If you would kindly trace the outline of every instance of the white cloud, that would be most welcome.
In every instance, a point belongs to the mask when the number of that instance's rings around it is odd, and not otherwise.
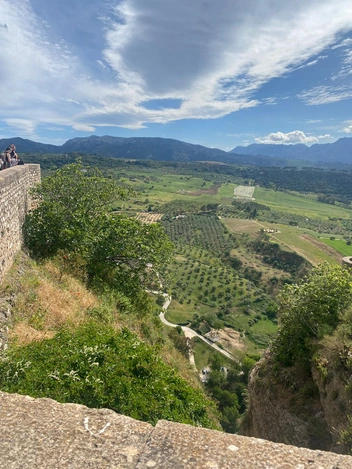
[[[344,57],[345,57],[342,61],[341,68],[339,72],[332,75],[331,79],[334,81],[338,79],[342,79],[352,74],[352,49],[344,51]]]
[[[352,85],[344,85],[342,86],[321,86],[315,87],[309,90],[304,91],[297,96],[308,105],[316,105],[327,104],[347,99],[352,97]]]
[[[95,127],[90,126],[85,124],[73,124],[72,126],[74,130],[84,132],[93,132],[95,131]]]
[[[36,137],[35,128],[36,130],[36,122],[28,119],[12,118],[7,118],[9,119],[4,119],[4,120],[9,127],[12,127],[18,130],[22,133],[22,135],[30,137]]]
[[[0,61],[2,65],[0,88],[0,119],[21,119],[34,125],[26,129],[35,133],[35,126],[43,123],[60,126],[71,126],[75,129],[89,132],[100,126],[120,126],[132,129],[142,128],[147,123],[163,123],[183,119],[204,119],[217,118],[236,111],[260,105],[260,101],[255,94],[262,86],[273,78],[283,76],[297,67],[314,65],[317,59],[310,60],[336,41],[337,36],[352,27],[352,5],[350,0],[297,0],[293,2],[276,2],[275,9],[269,0],[240,2],[223,0],[220,9],[217,2],[190,0],[111,0],[107,3],[102,0],[63,0],[57,4],[53,3],[47,12],[53,9],[52,17],[41,18],[38,13],[45,3],[43,0],[0,0],[0,23],[7,26],[0,28]],[[149,100],[168,98],[183,100],[179,108],[147,109],[141,104]],[[352,90],[338,93],[326,90],[325,100],[320,96],[321,102],[331,102],[351,96]],[[311,90],[300,96],[309,104],[319,104],[319,92]],[[262,100],[265,105],[276,103],[273,97]],[[63,23],[54,29],[58,17]]]
[[[352,120],[348,120],[343,123],[346,124],[346,127],[342,128],[340,132],[343,133],[352,133]]]
[[[335,45],[330,48],[333,50],[339,48],[340,48],[352,45],[352,38],[346,38],[346,39]]]
[[[335,138],[333,137],[329,134],[324,134],[326,135],[321,135],[317,137],[318,140],[331,139]]]
[[[296,130],[291,132],[285,133],[281,132],[271,133],[268,135],[263,137],[259,137],[255,139],[255,143],[270,144],[293,144],[300,143],[307,144],[318,143],[319,141],[317,137],[307,136],[304,132],[299,130]]]

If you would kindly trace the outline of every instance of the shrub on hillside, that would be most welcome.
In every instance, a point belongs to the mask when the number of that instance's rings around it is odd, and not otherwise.
[[[350,305],[352,300],[352,275],[349,269],[325,263],[313,269],[310,275],[300,283],[295,285],[286,285],[279,297],[279,327],[277,335],[273,343],[272,349],[277,360],[283,364],[289,366],[299,362],[306,363],[311,359],[314,349],[314,342],[328,334],[332,334],[343,319],[343,315]]]
[[[74,333],[64,330],[51,339],[32,343],[23,347],[12,348],[0,362],[0,388],[4,391],[25,394],[35,397],[49,397],[63,403],[72,402],[96,408],[109,408],[119,413],[154,424],[160,419],[163,419],[212,428],[214,425],[208,413],[212,406],[211,402],[206,400],[200,391],[193,388],[160,359],[156,351],[144,343],[135,335],[126,329],[117,332],[109,326],[91,322],[78,328]]]

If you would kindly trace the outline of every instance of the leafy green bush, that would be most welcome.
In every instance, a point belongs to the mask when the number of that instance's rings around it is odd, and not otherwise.
[[[191,387],[171,368],[162,361],[155,350],[141,341],[138,337],[126,329],[116,332],[110,327],[92,321],[78,328],[75,332],[64,330],[51,339],[32,343],[23,347],[12,348],[0,362],[0,388],[4,391],[25,394],[35,397],[49,397],[63,403],[72,402],[96,408],[104,407],[134,418],[155,424],[159,419],[163,419],[212,428],[214,424],[208,412],[212,407],[211,402],[206,400],[200,391]]]
[[[335,331],[352,301],[352,276],[350,270],[337,266],[332,266],[326,263],[313,269],[309,277],[299,284],[285,286],[279,298],[279,329],[272,347],[275,358],[286,366],[292,365],[297,362],[308,363],[313,356],[315,341]]]
[[[27,215],[23,229],[25,243],[33,257],[40,258],[59,256],[65,269],[71,264],[78,265],[84,279],[86,273],[91,281],[102,282],[111,286],[129,296],[135,297],[137,291],[145,288],[152,279],[159,282],[157,274],[161,267],[166,264],[172,249],[172,245],[160,225],[142,225],[139,221],[125,217],[114,215],[112,211],[112,203],[118,199],[125,199],[132,192],[124,188],[120,187],[114,179],[104,177],[99,170],[85,167],[79,161],[59,169],[46,179],[32,192],[38,206]]]

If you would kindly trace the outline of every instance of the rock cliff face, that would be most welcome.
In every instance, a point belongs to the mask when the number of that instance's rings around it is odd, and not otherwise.
[[[347,415],[352,413],[351,404],[346,387],[346,378],[341,367],[337,367],[332,357],[322,351],[313,361],[310,370],[301,369],[297,366],[286,368],[275,365],[268,352],[252,371],[249,384],[249,393],[250,401],[248,413],[243,423],[242,433],[249,436],[268,439],[272,441],[306,447],[347,453],[347,449],[341,442],[340,432],[345,430],[348,423]]]

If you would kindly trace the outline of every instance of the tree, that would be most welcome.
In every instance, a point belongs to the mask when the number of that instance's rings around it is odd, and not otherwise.
[[[299,362],[306,363],[310,360],[314,346],[314,341],[334,331],[339,323],[342,315],[352,302],[352,272],[346,268],[330,265],[325,263],[313,269],[309,277],[299,284],[285,286],[282,293],[279,297],[279,329],[272,348],[275,358],[286,366]]]
[[[98,278],[116,288],[121,289],[128,294],[147,286],[156,288],[160,287],[159,272],[168,261],[172,250],[172,244],[164,233],[162,226],[155,224],[150,225],[142,224],[137,220],[121,216],[109,216],[101,224],[99,233],[91,244],[91,248],[87,256],[87,271],[90,278]],[[156,281],[159,285],[155,285]]]
[[[78,257],[82,267],[88,275],[88,280],[103,282],[131,296],[146,286],[152,277],[157,278],[159,269],[167,262],[172,250],[172,245],[160,225],[144,225],[138,221],[124,216],[115,215],[112,211],[112,203],[119,198],[125,198],[133,192],[120,186],[112,179],[103,177],[99,170],[85,167],[79,162],[62,167],[42,182],[33,192],[38,207],[26,217],[24,228],[24,240],[32,255],[38,258],[54,257],[59,252],[76,262]]]
[[[27,215],[24,225],[24,240],[32,255],[38,258],[44,258],[56,255],[59,250],[75,252],[82,252],[86,250],[99,229],[102,219],[111,212],[112,203],[118,199],[123,199],[132,192],[119,186],[115,180],[104,177],[99,170],[83,166],[80,161],[55,170],[53,175],[45,178],[31,193],[37,206],[32,212]]]

